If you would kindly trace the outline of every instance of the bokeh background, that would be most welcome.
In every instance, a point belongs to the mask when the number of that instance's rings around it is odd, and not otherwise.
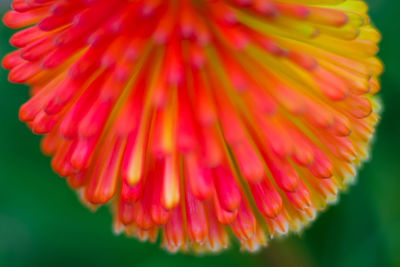
[[[341,195],[339,203],[320,215],[310,228],[299,235],[292,234],[288,237],[271,242],[268,248],[256,254],[240,253],[236,247],[222,254],[210,256],[170,255],[157,246],[113,234],[111,230],[111,217],[106,207],[93,214],[80,204],[75,194],[66,185],[65,181],[52,172],[49,159],[41,154],[39,147],[39,137],[32,134],[26,126],[18,120],[18,107],[28,99],[28,90],[23,86],[8,83],[6,70],[0,69],[0,266],[69,266],[73,265],[152,266],[345,266],[400,266],[400,0],[370,0],[371,16],[383,35],[380,55],[387,67],[382,79],[383,90],[380,95],[384,104],[383,117],[378,130],[372,153],[373,157],[360,171],[357,184],[351,187],[350,191]],[[0,58],[13,49],[7,42],[13,32],[0,25]],[[10,0],[0,0],[0,15],[8,9]]]

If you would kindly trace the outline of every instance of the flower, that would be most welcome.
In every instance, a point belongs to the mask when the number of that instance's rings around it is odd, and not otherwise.
[[[378,119],[379,105],[374,95],[380,90],[378,78],[384,68],[376,56],[380,34],[370,23],[365,2],[348,0],[212,0],[14,0],[10,11],[4,17],[5,24],[12,28],[25,28],[11,37],[11,43],[19,49],[3,58],[3,66],[11,70],[8,78],[11,82],[28,84],[31,88],[32,98],[21,107],[19,116],[35,133],[45,135],[42,144],[43,153],[53,156],[52,166],[59,175],[67,178],[69,185],[78,191],[83,202],[93,208],[110,203],[113,211],[115,231],[153,241],[161,237],[163,245],[170,251],[218,251],[227,247],[232,236],[236,236],[244,249],[253,251],[266,244],[268,239],[292,231],[298,231],[314,219],[317,212],[336,200],[337,194],[355,179],[356,170],[367,157],[369,145]]]

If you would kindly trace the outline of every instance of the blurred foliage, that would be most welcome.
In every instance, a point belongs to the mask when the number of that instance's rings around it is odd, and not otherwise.
[[[380,55],[386,66],[386,71],[382,78],[382,89],[381,97],[384,104],[383,119],[380,123],[372,153],[373,157],[360,171],[357,184],[350,188],[350,192],[342,194],[339,203],[319,216],[312,226],[300,235],[292,235],[284,239],[272,241],[268,248],[254,255],[238,252],[236,248],[215,256],[170,255],[157,246],[121,236],[115,236],[110,229],[111,217],[107,208],[103,208],[94,214],[80,204],[75,194],[66,185],[65,181],[52,172],[49,164],[50,160],[41,154],[39,147],[40,137],[32,134],[28,128],[18,120],[18,107],[28,99],[28,90],[23,86],[8,83],[6,70],[0,70],[1,95],[0,100],[0,171],[0,266],[57,266],[68,265],[161,266],[275,266],[400,266],[400,98],[400,16],[400,0],[370,0],[372,18],[384,37],[382,42]],[[0,56],[4,55],[13,49],[7,44],[12,31],[0,25]],[[0,14],[4,14],[9,4],[9,0],[0,0]]]

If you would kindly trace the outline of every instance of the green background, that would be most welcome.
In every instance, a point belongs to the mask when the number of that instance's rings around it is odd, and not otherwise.
[[[23,86],[7,83],[7,71],[0,70],[0,238],[0,266],[57,266],[68,265],[159,266],[275,266],[400,266],[400,83],[400,0],[370,0],[372,18],[384,35],[380,55],[387,67],[382,79],[383,90],[381,94],[384,105],[383,119],[380,123],[372,153],[372,160],[363,167],[359,174],[358,182],[349,192],[342,195],[339,204],[320,215],[316,222],[300,236],[294,234],[281,240],[276,240],[270,243],[269,247],[256,254],[241,253],[235,248],[221,254],[213,256],[170,255],[157,246],[121,236],[113,236],[111,229],[111,217],[107,208],[103,208],[94,214],[80,204],[75,194],[66,185],[65,181],[52,172],[48,159],[39,150],[39,136],[34,136],[25,125],[18,120],[18,107],[28,99],[28,90]],[[13,32],[0,25],[0,57],[13,49],[7,43]],[[4,14],[9,4],[9,0],[0,0],[0,14]]]

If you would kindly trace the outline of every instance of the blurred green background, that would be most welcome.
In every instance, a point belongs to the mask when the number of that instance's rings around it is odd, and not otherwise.
[[[342,195],[339,204],[320,215],[314,224],[301,235],[292,235],[284,239],[271,242],[268,248],[254,255],[246,253],[239,253],[236,248],[215,256],[200,257],[188,255],[170,255],[157,246],[121,236],[114,236],[111,230],[111,217],[107,208],[103,208],[94,214],[80,204],[75,194],[66,185],[65,181],[52,172],[48,159],[39,150],[39,136],[34,136],[26,126],[18,120],[18,107],[28,99],[28,90],[23,86],[7,83],[7,71],[0,69],[1,97],[0,102],[0,266],[43,266],[98,265],[127,266],[237,266],[400,266],[400,45],[400,0],[369,0],[372,18],[384,35],[380,55],[386,66],[386,71],[382,78],[382,91],[381,95],[384,105],[383,119],[380,123],[372,153],[372,160],[363,167],[359,174],[358,182],[349,192]],[[7,41],[13,32],[0,25],[0,57],[12,50]],[[10,0],[0,0],[0,15],[8,9]]]

